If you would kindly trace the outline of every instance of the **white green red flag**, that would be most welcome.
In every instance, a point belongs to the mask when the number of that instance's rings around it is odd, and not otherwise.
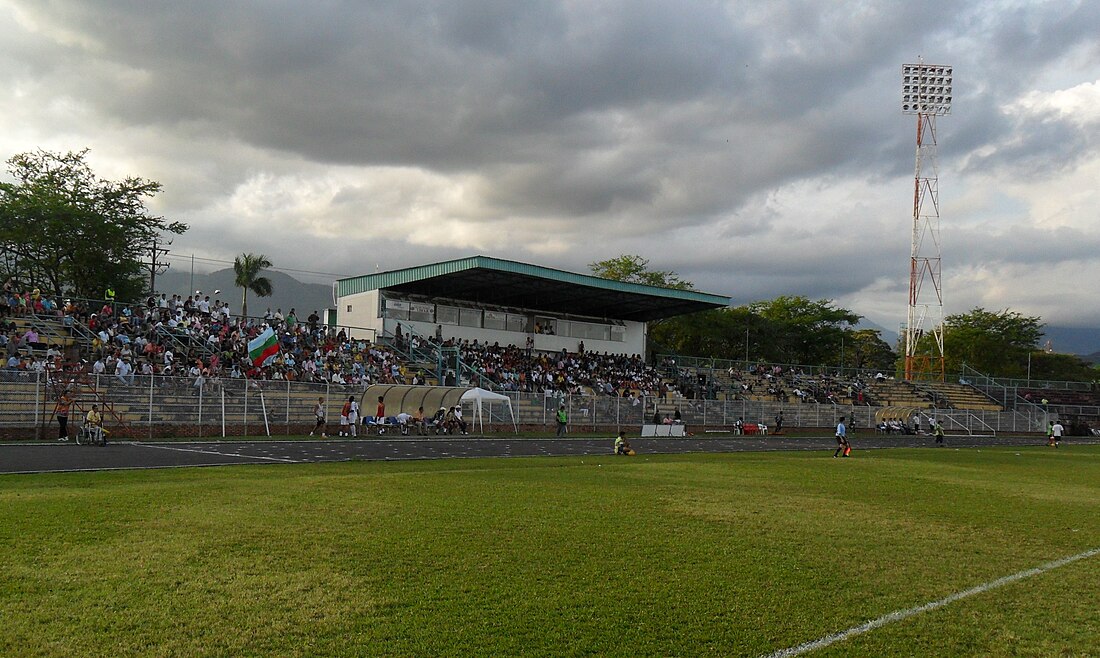
[[[272,327],[268,327],[248,343],[248,350],[250,358],[254,366],[259,367],[272,360],[279,350],[278,342]]]

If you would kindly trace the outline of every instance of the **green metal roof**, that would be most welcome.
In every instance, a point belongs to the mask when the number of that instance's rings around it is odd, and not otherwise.
[[[648,321],[730,305],[730,298],[706,293],[630,283],[483,256],[475,256],[415,267],[337,280],[333,287],[337,298],[377,289],[391,290],[402,293],[559,313],[624,320]]]

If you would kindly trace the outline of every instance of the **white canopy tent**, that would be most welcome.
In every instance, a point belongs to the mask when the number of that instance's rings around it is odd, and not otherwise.
[[[484,432],[483,411],[483,404],[490,404],[490,416],[493,403],[502,403],[506,404],[512,421],[515,432],[518,433],[518,428],[510,400],[507,396],[484,389],[480,388],[473,388],[461,394],[461,400],[473,402],[476,404],[474,412],[474,421],[478,423],[482,433]]]

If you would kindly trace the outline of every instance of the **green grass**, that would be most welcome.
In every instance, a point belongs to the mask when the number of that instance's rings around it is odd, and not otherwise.
[[[852,460],[831,460],[829,452],[662,456],[456,460],[264,466],[0,477],[0,655],[84,656],[283,655],[548,655],[758,655],[804,642],[1016,572],[1100,546],[1100,448],[858,451]],[[820,655],[1087,655],[1100,653],[1100,596],[1096,586],[1100,557],[1093,557],[827,647]]]

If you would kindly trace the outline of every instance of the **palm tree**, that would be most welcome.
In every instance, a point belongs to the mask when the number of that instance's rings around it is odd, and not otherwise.
[[[234,260],[235,285],[243,289],[241,316],[247,318],[247,298],[249,289],[258,296],[263,297],[270,296],[274,290],[270,279],[259,275],[263,269],[272,267],[272,264],[265,255],[247,254],[243,253]]]

